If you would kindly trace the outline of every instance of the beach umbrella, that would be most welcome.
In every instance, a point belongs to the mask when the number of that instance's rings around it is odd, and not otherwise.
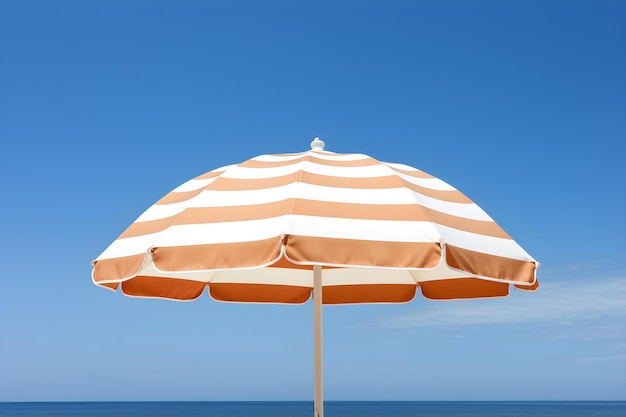
[[[313,298],[314,321],[315,415],[323,417],[322,380],[322,304],[381,303],[398,303],[411,301],[419,290],[425,298],[440,300],[507,296],[510,286],[526,290],[536,290],[538,263],[478,206],[449,184],[418,169],[398,163],[385,163],[363,154],[340,154],[324,150],[324,142],[315,137],[310,150],[300,153],[261,155],[241,163],[212,170],[179,186],[146,210],[93,263],[92,281],[96,284],[132,296],[187,300],[199,298],[206,291],[215,300],[233,302],[301,304]]]

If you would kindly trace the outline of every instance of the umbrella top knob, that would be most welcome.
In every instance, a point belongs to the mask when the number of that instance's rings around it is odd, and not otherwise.
[[[324,150],[325,142],[319,139],[321,138],[317,137],[311,142],[311,149],[314,151],[322,151]]]

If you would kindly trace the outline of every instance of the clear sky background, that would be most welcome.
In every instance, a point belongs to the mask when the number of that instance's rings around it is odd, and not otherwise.
[[[536,293],[515,292],[505,299],[441,302],[418,299],[403,305],[328,306],[324,308],[324,387],[327,400],[626,400],[626,2],[604,0],[348,1],[0,0],[0,401],[143,400],[313,400],[312,303],[296,306],[215,303],[207,296],[190,303],[129,298],[92,285],[90,264],[142,211],[179,184],[212,169],[263,154],[306,151],[315,135],[323,138],[329,151],[364,153],[382,161],[406,163],[438,177],[465,193],[484,209],[542,265],[539,271],[541,287]]]

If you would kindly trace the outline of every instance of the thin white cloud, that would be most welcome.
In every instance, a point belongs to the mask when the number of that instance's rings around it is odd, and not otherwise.
[[[410,313],[399,316],[388,317],[382,320],[385,326],[400,328],[468,325],[527,323],[576,323],[582,320],[613,319],[626,323],[626,272],[622,271],[611,274],[596,272],[591,273],[588,268],[585,272],[572,275],[588,275],[584,278],[571,276],[569,280],[553,280],[556,274],[545,274],[538,291],[528,293],[516,290],[508,297],[499,299],[473,300],[433,303],[421,303]],[[626,324],[618,326],[623,336],[626,331]],[[567,269],[568,274],[572,274],[572,269]]]
[[[626,340],[626,319],[618,317],[613,318],[607,317],[603,319],[572,322],[567,326],[559,326],[558,331],[550,331],[549,338],[555,340],[575,340],[591,342],[601,340],[605,341],[610,339],[617,340]],[[620,349],[611,348],[617,350],[626,351],[626,348],[623,347]],[[581,322],[588,325],[581,326]]]
[[[574,358],[574,362],[589,363],[594,363],[617,362],[621,362],[626,363],[626,354],[620,353],[616,354],[611,354],[599,356],[591,356]]]

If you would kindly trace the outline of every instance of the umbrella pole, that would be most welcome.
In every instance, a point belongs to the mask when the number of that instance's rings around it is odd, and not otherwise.
[[[318,265],[314,265],[313,271],[314,279],[313,293],[314,315],[314,407],[315,417],[324,417],[323,402],[322,373],[322,268]]]

